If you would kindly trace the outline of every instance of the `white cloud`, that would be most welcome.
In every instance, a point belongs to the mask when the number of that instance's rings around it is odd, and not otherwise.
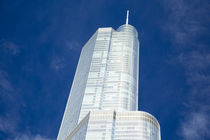
[[[9,118],[9,116],[7,115],[5,116],[0,116],[0,131],[2,131],[3,132],[11,135],[15,133],[16,131],[16,124],[17,126],[15,118],[13,119]]]
[[[66,65],[64,61],[64,58],[56,57],[57,58],[53,58],[51,62],[51,69],[52,67],[55,71],[59,71],[63,69]]]
[[[209,117],[207,113],[198,111],[199,112],[194,112],[190,114],[186,121],[182,123],[181,132],[181,133],[185,140],[200,140],[204,139],[208,137],[209,139],[210,135],[209,132],[208,134],[210,128],[210,124],[208,120],[208,116]]]
[[[10,136],[9,137],[7,140],[55,140],[55,138],[48,138],[44,136],[42,136],[39,134],[32,135],[31,133],[20,133],[18,130],[18,122],[19,122],[13,114],[13,116],[7,116],[9,115],[3,116],[5,117],[0,116],[0,131]]]
[[[55,140],[53,139],[42,136],[39,134],[34,135],[26,134],[22,134],[18,136],[14,139],[17,140]]]
[[[210,54],[209,54],[205,52],[202,53],[197,51],[191,51],[193,52],[186,53],[179,56],[178,59],[179,63],[184,67],[185,71],[186,79],[187,83],[191,88],[190,87],[189,101],[188,103],[191,108],[202,108],[202,106],[206,106],[206,105],[210,107],[210,106],[208,103],[210,100],[210,58]]]
[[[209,111],[210,111],[210,73],[210,59],[209,44],[202,39],[209,36],[209,32],[208,28],[210,24],[210,13],[209,9],[210,5],[208,0],[198,1],[200,0],[163,0],[163,4],[165,9],[169,15],[167,20],[162,28],[165,31],[171,35],[171,41],[175,50],[180,54],[178,56],[174,56],[179,64],[184,68],[186,77],[185,76],[188,86],[190,87],[188,95],[188,99],[185,104],[187,109],[183,117],[182,122],[179,129],[181,133],[181,137],[185,140],[193,140],[210,139],[210,134],[206,131],[209,130],[210,115]]]
[[[210,17],[209,15],[210,11],[208,10],[210,5],[209,4],[207,0],[202,1],[196,0],[173,0],[167,1],[169,0],[163,0],[164,7],[167,13],[169,13],[168,20],[164,23],[162,28],[166,31],[171,34],[171,36],[173,43],[177,43],[176,46],[185,47],[191,47],[194,45],[196,48],[197,43],[195,43],[197,38],[201,35],[208,33],[208,26],[210,22]]]
[[[79,50],[81,47],[79,43],[77,42],[71,42],[67,41],[66,43],[66,47],[70,50]]]
[[[10,91],[13,90],[13,89],[9,80],[8,81],[8,76],[7,72],[4,71],[0,69],[0,88],[4,90]]]
[[[181,63],[186,67],[188,71],[197,71],[207,69],[209,66],[210,68],[210,53],[202,52],[202,53],[198,51],[193,51],[188,53],[182,54],[181,53],[178,57],[178,58],[180,62]]]
[[[19,112],[18,114],[19,105],[14,105],[14,101],[17,100],[17,94],[14,94],[14,89],[10,81],[9,82],[9,77],[7,72],[3,70],[0,70],[0,91],[1,105],[4,105],[0,108],[4,110],[5,110],[0,113],[0,131],[10,136],[14,136],[15,135],[17,131],[17,127],[19,118]],[[11,104],[13,105],[15,106],[11,106]]]
[[[20,47],[16,44],[15,43],[5,39],[1,39],[0,42],[0,48],[4,50],[6,52],[8,52],[12,54],[13,55],[15,55],[19,53],[20,51]]]
[[[0,112],[0,132],[3,133],[4,133],[10,137],[6,140],[43,140],[52,140],[52,139],[39,135],[40,134],[33,135],[26,133],[20,134],[19,128],[20,118],[21,118],[19,112],[21,105],[21,103],[15,104],[15,103],[19,97],[17,93],[16,95],[17,90],[14,94],[14,92],[15,90],[9,80],[9,76],[7,72],[3,70],[0,70],[0,90],[1,106],[3,103],[3,109],[7,110],[4,112]]]

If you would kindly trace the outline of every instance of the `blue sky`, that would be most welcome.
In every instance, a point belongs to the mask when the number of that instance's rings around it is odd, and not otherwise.
[[[130,10],[130,14],[129,23],[137,28],[141,44],[140,48],[139,109],[146,111],[152,114],[158,119],[161,126],[161,134],[163,140],[205,140],[210,139],[210,133],[208,132],[210,128],[210,69],[210,4],[208,0],[161,0],[157,1],[153,0],[148,1],[144,0],[61,0],[38,0],[34,1],[30,0],[20,0],[16,1],[8,0],[2,0],[0,3],[0,139],[5,140],[54,140],[57,135],[73,79],[81,48],[99,27],[112,27],[116,30],[120,25],[125,24],[126,10]]]

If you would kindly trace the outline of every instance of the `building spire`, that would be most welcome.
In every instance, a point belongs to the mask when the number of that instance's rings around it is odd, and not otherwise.
[[[127,14],[126,21],[126,25],[128,25],[129,14],[129,10],[127,10]]]

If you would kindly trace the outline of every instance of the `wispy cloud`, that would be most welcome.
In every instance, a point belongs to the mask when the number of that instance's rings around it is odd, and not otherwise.
[[[12,111],[13,112],[9,111],[5,114],[0,114],[0,133],[3,134],[7,135],[7,138],[4,140],[55,140],[55,138],[49,138],[45,136],[43,136],[39,134],[31,134],[31,133],[27,131],[28,132],[21,132],[23,131],[19,130],[20,126],[20,114],[18,112]],[[3,97],[1,96],[0,96],[1,98]],[[1,134],[0,137],[1,139]]]
[[[210,68],[210,54],[206,53],[207,52],[202,53],[197,51],[193,51],[184,55],[180,55],[179,58],[179,62],[183,65],[184,69],[185,67],[187,84],[191,87],[189,93],[188,101],[186,105],[189,110],[188,111],[183,114],[185,114],[185,118],[181,125],[180,129],[181,131],[182,137],[186,140],[190,140],[205,139],[210,138],[210,134],[208,132],[210,124],[209,125],[210,105],[209,103],[210,99],[210,72],[209,74]]]
[[[67,49],[75,51],[73,50],[80,50],[81,47],[79,43],[78,42],[74,42],[66,41],[66,45]]]
[[[20,98],[19,95],[21,94],[17,94],[18,91],[14,88],[12,83],[10,82],[9,78],[9,74],[5,71],[0,69],[0,104],[1,108],[0,115],[0,139],[1,137],[2,139],[1,134],[8,136],[6,140],[50,140],[55,140],[39,135],[41,134],[37,134],[33,135],[29,133],[23,133],[19,130],[21,121],[22,121],[20,113],[19,113],[21,108],[24,103],[22,102],[20,103],[18,99]]]
[[[28,134],[22,134],[18,136],[14,139],[17,140],[55,140],[53,139],[42,136],[39,134],[34,135]]]
[[[187,140],[203,140],[207,138],[207,137],[209,138],[210,133],[209,135],[210,124],[208,120],[209,115],[205,112],[197,111],[199,112],[193,112],[190,114],[188,119],[184,122],[182,122],[181,126],[181,133],[183,137]]]
[[[64,58],[56,57],[57,58],[53,58],[51,62],[51,68],[55,70],[55,71],[59,71],[63,69],[65,66],[66,65],[64,61]]]
[[[0,116],[0,131],[6,134],[11,135],[15,134],[17,130],[16,131],[17,125],[16,117],[15,119],[14,117],[12,118],[10,114],[6,114],[5,116]]]
[[[169,14],[167,21],[162,27],[165,31],[167,31],[171,34],[172,40],[174,43],[178,43],[178,46],[183,47],[190,47],[195,46],[198,44],[196,42],[198,38],[202,35],[207,34],[209,35],[208,30],[208,25],[210,22],[209,13],[209,9],[210,5],[207,0],[202,1],[202,2],[198,0],[173,0],[167,1],[169,0],[163,0],[163,3],[166,10]]]
[[[4,71],[0,69],[0,88],[3,90],[12,91],[13,89],[9,80],[8,79],[8,74]]]
[[[195,140],[207,138],[210,138],[210,134],[206,131],[209,130],[209,122],[210,120],[208,116],[210,116],[210,93],[210,53],[208,44],[205,39],[206,37],[210,36],[208,27],[210,23],[210,10],[209,12],[210,3],[206,0],[201,1],[197,0],[174,0],[166,1],[168,0],[163,0],[163,4],[165,8],[165,10],[169,13],[168,18],[164,25],[162,29],[167,32],[171,35],[171,41],[175,50],[179,54],[176,56],[174,56],[179,64],[184,68],[186,77],[186,81],[190,88],[188,95],[188,100],[185,104],[187,109],[181,122],[182,122],[179,130],[181,131],[181,137],[185,140]]]
[[[16,55],[16,54],[20,53],[20,47],[18,45],[11,41],[4,39],[0,39],[0,48],[6,52],[8,52],[12,54],[12,55]]]
[[[17,111],[18,110],[18,106],[15,106],[11,107],[11,104],[15,103],[13,102],[16,97],[16,94],[12,94],[14,90],[13,86],[10,81],[8,73],[5,71],[0,69],[0,98],[1,100],[0,104],[2,110],[4,110],[0,112],[0,132],[1,132],[10,136],[12,136],[16,133],[17,129],[18,119],[19,119],[19,115]]]

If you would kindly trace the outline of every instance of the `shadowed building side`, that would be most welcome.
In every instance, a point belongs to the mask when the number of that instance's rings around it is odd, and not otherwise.
[[[83,48],[80,56],[79,61],[76,72],[73,82],[69,97],[67,103],[63,117],[61,125],[59,131],[57,139],[60,140],[64,140],[73,130],[76,126],[77,126],[82,103],[88,77],[90,66],[94,48],[95,40],[96,42],[97,33],[97,31],[86,44]]]

